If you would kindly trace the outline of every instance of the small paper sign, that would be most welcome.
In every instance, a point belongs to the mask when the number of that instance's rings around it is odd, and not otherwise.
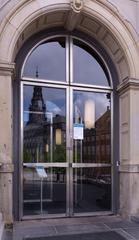
[[[84,125],[79,123],[75,123],[73,126],[73,135],[75,140],[83,140],[83,135]]]
[[[47,174],[43,166],[36,166],[36,170],[39,177],[42,178],[47,178]]]

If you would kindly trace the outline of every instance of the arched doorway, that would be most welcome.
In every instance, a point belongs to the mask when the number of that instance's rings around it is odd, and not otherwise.
[[[110,213],[114,210],[113,193],[113,165],[112,137],[113,133],[112,126],[112,122],[113,89],[109,70],[103,58],[93,46],[76,36],[61,34],[57,34],[40,41],[28,52],[22,65],[22,70],[20,71],[21,103],[21,151],[20,156],[21,160],[20,169],[20,214],[21,218],[35,217],[64,216],[78,216]]]
[[[48,1],[40,2],[37,0],[27,2],[23,0],[12,9],[2,23],[0,43],[1,53],[0,59],[1,79],[1,91],[4,95],[4,100],[7,104],[7,108],[2,107],[3,111],[0,123],[3,136],[0,143],[3,154],[4,152],[2,161],[8,170],[2,174],[2,181],[4,186],[6,180],[7,187],[6,191],[2,189],[3,198],[8,201],[1,201],[1,208],[4,214],[4,220],[13,221],[13,211],[16,219],[21,219],[19,212],[22,208],[21,203],[22,196],[19,194],[20,184],[18,186],[20,171],[20,167],[18,163],[21,158],[20,153],[20,142],[18,137],[20,135],[16,127],[20,125],[19,110],[18,105],[20,97],[19,91],[16,91],[16,81],[12,81],[15,63],[15,59],[21,49],[23,56],[25,53],[23,47],[26,41],[30,40],[33,35],[43,30],[48,31],[56,27],[63,29],[63,28],[71,32],[78,31],[83,33],[82,39],[85,39],[86,33],[91,39],[95,39],[95,44],[90,45],[96,47],[96,42],[102,47],[100,56],[103,56],[104,51],[110,59],[106,61],[112,76],[113,83],[114,107],[112,124],[114,124],[113,131],[113,153],[115,168],[117,163],[122,163],[119,169],[120,183],[120,195],[113,197],[114,201],[120,202],[117,208],[125,216],[137,213],[138,203],[134,201],[130,202],[133,196],[132,187],[137,180],[131,181],[133,175],[132,168],[132,164],[138,162],[138,147],[134,148],[137,144],[137,139],[134,132],[138,135],[138,121],[134,121],[134,115],[132,109],[136,104],[136,93],[133,98],[132,87],[137,87],[139,77],[138,58],[139,54],[137,42],[138,38],[132,27],[122,17],[115,7],[108,1],[84,1],[84,5],[81,12],[75,11],[71,7],[71,1],[63,0],[53,1],[53,5]],[[14,95],[15,99],[14,106],[14,112],[12,106],[12,87],[14,84]],[[111,61],[116,69],[112,75]],[[117,192],[117,185],[115,182],[114,193]],[[119,113],[118,104],[120,101],[120,119],[118,113]],[[130,152],[136,152],[132,159]],[[100,64],[106,58],[100,58]],[[88,88],[98,89],[94,85]],[[138,191],[135,191],[134,199],[137,199],[136,195]],[[71,17],[76,13],[76,18]],[[30,79],[32,84],[36,82]],[[129,185],[129,191],[127,191],[127,185]],[[12,195],[16,198],[12,201]],[[12,128],[12,123],[14,126],[14,132]],[[117,89],[120,94],[118,97]],[[4,147],[7,142],[7,148]],[[17,206],[20,201],[20,207]],[[11,197],[7,198],[7,194]],[[105,64],[102,64],[102,69]]]

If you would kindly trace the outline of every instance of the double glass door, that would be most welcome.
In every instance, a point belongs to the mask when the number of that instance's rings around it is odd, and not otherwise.
[[[22,94],[23,100],[21,117],[22,119],[22,170],[21,179],[22,193],[21,197],[22,207],[22,217],[31,216],[63,216],[86,215],[98,212],[111,211],[112,206],[111,195],[112,170],[111,159],[111,96],[110,92],[88,88],[69,86],[62,86],[50,84],[32,83],[22,82]]]

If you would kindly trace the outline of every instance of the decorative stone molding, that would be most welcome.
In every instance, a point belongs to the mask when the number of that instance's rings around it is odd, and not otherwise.
[[[126,79],[120,84],[119,85],[117,88],[117,92],[118,91],[120,95],[127,91],[127,90],[132,89],[137,89],[138,88],[139,90],[139,79],[133,79],[135,78],[127,79],[129,78]]]
[[[6,164],[3,163],[0,168],[0,173],[13,173],[14,169],[14,165],[10,163],[6,163]]]
[[[6,6],[10,1],[11,0],[6,0],[2,2],[0,8],[0,10]]]
[[[71,10],[70,10],[66,21],[65,28],[69,31],[73,31],[76,27],[80,18],[80,14],[83,8],[84,2],[83,4],[83,0],[71,0]]]
[[[5,76],[10,75],[11,77],[14,73],[15,65],[14,63],[2,63],[4,62],[0,63],[0,76]]]
[[[120,165],[119,168],[119,172],[128,173],[139,173],[139,164],[126,164],[124,165]]]
[[[72,8],[74,12],[79,13],[80,13],[83,8],[83,3],[84,5],[83,0],[71,0],[71,8]]]

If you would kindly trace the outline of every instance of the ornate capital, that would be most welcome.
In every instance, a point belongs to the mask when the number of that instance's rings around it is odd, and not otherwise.
[[[8,75],[12,76],[14,74],[15,64],[13,63],[0,62],[0,75],[3,76],[8,76]]]
[[[117,90],[119,93],[121,95],[127,91],[127,90],[132,89],[138,89],[139,91],[139,79],[129,78],[131,79],[128,78],[126,79],[121,83],[119,85],[117,88]]]
[[[71,0],[71,6],[74,12],[78,13],[82,10],[83,6],[83,0]]]

